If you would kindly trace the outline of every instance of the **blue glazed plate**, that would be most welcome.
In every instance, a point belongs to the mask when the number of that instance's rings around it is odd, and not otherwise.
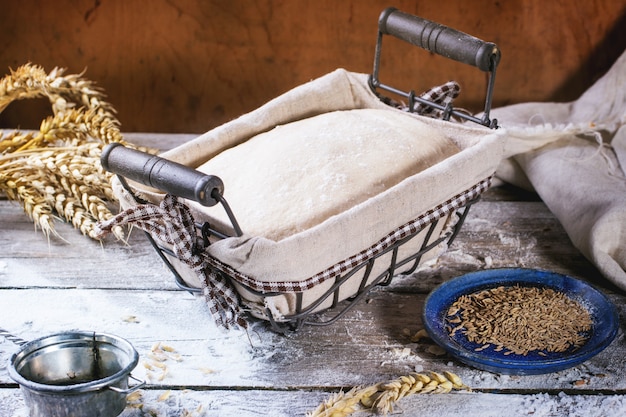
[[[430,337],[456,359],[470,366],[495,373],[521,375],[543,374],[560,371],[577,365],[591,358],[607,347],[615,337],[619,326],[617,310],[606,296],[583,281],[552,272],[529,269],[494,269],[470,273],[448,281],[440,285],[427,297],[423,314],[423,322]],[[513,286],[517,284],[524,286],[532,286],[547,287],[563,293],[587,308],[592,318],[593,326],[587,342],[579,349],[558,353],[544,353],[544,357],[536,352],[530,352],[526,355],[518,355],[514,354],[504,355],[504,351],[498,352],[492,347],[479,351],[474,350],[481,346],[470,341],[460,331],[451,337],[446,327],[446,315],[449,307],[462,295],[500,286]]]

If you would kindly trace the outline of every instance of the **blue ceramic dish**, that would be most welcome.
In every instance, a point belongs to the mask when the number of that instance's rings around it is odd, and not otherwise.
[[[542,374],[560,371],[577,365],[591,358],[607,347],[616,336],[619,324],[617,310],[607,297],[602,293],[583,281],[552,272],[529,269],[495,269],[469,273],[441,284],[427,297],[423,314],[423,321],[427,331],[432,339],[449,353],[460,361],[473,367],[495,373],[521,375]],[[471,342],[459,331],[452,338],[446,328],[446,315],[449,307],[460,296],[499,286],[512,286],[517,284],[524,286],[532,286],[547,287],[563,293],[587,308],[592,318],[593,326],[587,342],[580,349],[557,353],[548,353],[543,356],[531,351],[526,355],[518,355],[514,354],[504,355],[504,351],[498,352],[492,347],[479,351],[474,350],[481,346]]]

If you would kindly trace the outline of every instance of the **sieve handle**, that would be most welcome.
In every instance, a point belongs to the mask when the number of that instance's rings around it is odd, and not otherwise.
[[[196,201],[205,206],[215,206],[219,201],[219,197],[224,193],[224,184],[219,177],[205,174],[181,164],[137,150],[126,147],[119,143],[111,143],[104,148],[101,157],[101,163],[105,170],[109,171],[140,183],[180,197]]]
[[[19,346],[21,346],[29,342],[16,336],[6,330],[2,328],[0,328],[0,337],[4,337],[7,340]]]
[[[475,37],[440,24],[402,12],[390,6],[382,12],[379,19],[379,31],[383,34],[391,35],[414,45],[456,61],[474,66],[485,72],[493,70],[500,60],[500,51],[494,43],[486,42]]]
[[[146,381],[138,380],[140,379],[136,378],[130,374],[128,376],[129,379],[133,379],[134,381],[138,382],[138,384],[128,388],[129,389],[123,389],[116,387],[112,386],[108,386],[107,388],[117,393],[128,395],[142,388],[146,385]]]

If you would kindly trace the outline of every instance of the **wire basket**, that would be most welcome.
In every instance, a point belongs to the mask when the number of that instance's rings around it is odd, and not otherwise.
[[[117,193],[126,209],[105,227],[135,219],[172,273],[181,288],[194,293],[204,292],[214,315],[222,314],[225,323],[232,323],[242,309],[270,322],[275,331],[282,332],[298,329],[305,325],[325,325],[333,323],[367,294],[373,287],[390,284],[395,275],[414,273],[421,264],[438,256],[456,237],[472,205],[489,186],[502,152],[501,136],[496,134],[497,121],[489,118],[496,69],[501,54],[495,45],[426,20],[389,8],[381,13],[373,73],[368,76],[338,71],[332,78],[349,79],[349,89],[361,86],[371,105],[398,108],[399,102],[381,94],[387,92],[408,99],[408,105],[401,105],[410,113],[435,113],[441,120],[423,117],[448,134],[470,138],[460,156],[450,162],[460,181],[446,182],[441,177],[453,177],[445,167],[438,167],[426,174],[433,184],[446,184],[441,199],[429,206],[418,209],[407,221],[395,226],[366,245],[334,262],[328,262],[304,278],[279,280],[262,279],[213,253],[214,246],[246,236],[224,196],[224,184],[219,177],[205,174],[167,157],[150,155],[118,144],[111,144],[102,153],[102,165],[108,170],[117,174]],[[380,81],[378,77],[383,35],[392,35],[422,48],[474,66],[489,74],[484,113],[480,118],[454,108],[449,90],[418,95],[396,89]],[[228,230],[216,226],[210,217],[197,221],[188,206],[217,206],[222,207],[230,222]],[[251,121],[265,114],[266,105],[249,115]],[[173,235],[163,236],[173,223],[180,224]],[[475,128],[451,121],[452,118],[478,124]],[[150,228],[160,220],[160,232]],[[234,312],[224,315],[222,309],[232,307]],[[294,89],[296,95],[306,87]],[[309,114],[311,110],[304,108],[301,112]],[[413,192],[420,194],[419,184]]]

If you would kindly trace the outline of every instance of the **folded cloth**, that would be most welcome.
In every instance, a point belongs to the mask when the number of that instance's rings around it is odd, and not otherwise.
[[[493,109],[491,114],[507,132],[506,158],[498,167],[496,175],[501,180],[536,191],[562,224],[573,243],[600,271],[605,277],[622,289],[626,289],[626,52],[614,64],[608,72],[575,101],[567,103],[525,103]]]

